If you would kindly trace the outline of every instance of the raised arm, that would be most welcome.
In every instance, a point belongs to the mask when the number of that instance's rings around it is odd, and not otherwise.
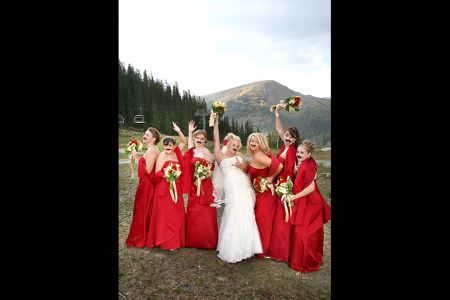
[[[181,152],[182,151],[183,151],[184,146],[187,144],[187,140],[183,133],[182,133],[180,129],[177,125],[176,123],[172,122],[173,126],[173,129],[178,133],[180,140],[180,142],[178,146]]]
[[[188,132],[189,130],[188,137],[188,149],[192,148],[194,145],[193,137],[193,133],[197,127],[195,125],[195,121],[191,120],[190,120],[188,124]]]
[[[284,131],[281,123],[280,116],[280,111],[285,108],[281,105],[283,104],[278,104],[276,108],[275,114],[276,118],[276,130],[278,133],[283,142],[284,142]]]
[[[214,156],[218,163],[220,163],[223,158],[223,154],[221,151],[220,146],[219,131],[218,126],[218,122],[219,118],[217,113],[215,116],[214,128],[213,132],[214,144]]]

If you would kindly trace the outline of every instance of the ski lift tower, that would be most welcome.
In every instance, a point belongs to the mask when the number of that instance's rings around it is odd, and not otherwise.
[[[207,131],[206,130],[206,121],[205,116],[208,116],[209,114],[207,110],[205,109],[198,109],[196,113],[194,113],[195,116],[199,116],[202,117],[201,120],[203,124],[203,130]]]

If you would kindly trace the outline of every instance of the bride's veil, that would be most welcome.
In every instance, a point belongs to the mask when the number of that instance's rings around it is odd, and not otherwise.
[[[213,189],[214,203],[209,206],[218,207],[220,207],[222,203],[225,203],[225,196],[223,182],[223,172],[220,168],[216,160],[215,163],[215,167],[212,176]],[[228,146],[224,145],[221,150],[222,153],[225,153],[227,151],[227,147]]]

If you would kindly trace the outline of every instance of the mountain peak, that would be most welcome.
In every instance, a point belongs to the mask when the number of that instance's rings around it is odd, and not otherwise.
[[[234,118],[240,122],[251,119],[254,125],[264,132],[268,132],[274,130],[275,117],[273,113],[269,112],[270,107],[291,96],[300,95],[303,102],[301,111],[297,113],[291,113],[287,112],[283,117],[283,126],[287,127],[294,126],[298,127],[301,132],[302,137],[316,138],[324,140],[329,138],[330,126],[330,100],[302,94],[292,90],[285,86],[273,80],[263,80],[246,84],[203,96],[208,104],[214,101],[218,101],[226,103],[228,108],[227,113],[230,119]]]

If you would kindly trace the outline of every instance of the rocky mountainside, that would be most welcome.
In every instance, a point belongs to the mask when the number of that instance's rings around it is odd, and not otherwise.
[[[291,96],[300,95],[303,102],[302,108],[300,112],[281,112],[281,120],[284,127],[296,126],[299,130],[302,137],[312,139],[319,145],[326,145],[330,143],[331,135],[331,99],[320,98],[294,91],[283,85],[273,80],[265,80],[251,83],[214,93],[202,96],[206,101],[209,106],[212,101],[218,101],[225,102],[228,108],[227,113],[230,120],[233,118],[241,122],[248,119],[263,132],[267,134],[275,130],[275,118],[274,113],[269,112],[269,108],[273,105],[278,103],[282,100]]]

